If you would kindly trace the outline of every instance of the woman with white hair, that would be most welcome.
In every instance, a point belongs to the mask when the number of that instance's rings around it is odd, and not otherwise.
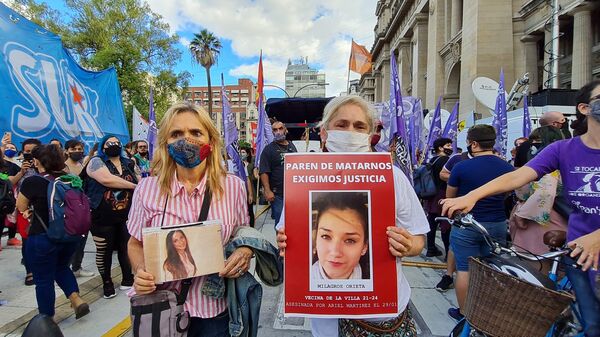
[[[221,245],[227,243],[236,227],[248,225],[247,203],[244,182],[236,176],[227,174],[222,162],[222,144],[220,135],[207,113],[199,107],[185,103],[179,103],[174,105],[167,111],[160,124],[158,135],[158,144],[154,156],[152,171],[154,176],[143,179],[135,190],[128,225],[131,236],[129,243],[129,255],[135,276],[134,289],[137,294],[149,294],[157,289],[153,276],[145,270],[144,259],[142,229],[148,227],[156,227],[197,222],[202,206],[205,193],[211,193],[207,220],[220,220],[222,225],[221,236]],[[191,320],[187,337],[221,337],[229,336],[229,318],[226,299],[209,297],[201,291],[206,278],[202,276],[193,278],[184,307],[190,314]],[[237,278],[244,274],[249,268],[252,251],[249,247],[240,247],[235,250],[227,260],[219,276],[227,278]],[[181,281],[162,284],[161,289],[181,289]]]
[[[313,336],[363,336],[366,331],[369,336],[416,336],[416,330],[408,306],[410,295],[410,287],[407,280],[402,271],[401,258],[419,255],[425,245],[425,234],[430,230],[426,217],[417,197],[409,181],[401,170],[394,166],[394,189],[396,204],[395,223],[388,226],[387,231],[390,253],[396,257],[397,267],[398,304],[400,315],[393,317],[381,319],[367,319],[361,320],[353,319],[317,318],[311,319],[311,324]],[[371,152],[371,138],[375,132],[374,119],[374,109],[372,105],[360,97],[351,95],[332,99],[324,109],[323,120],[319,123],[323,150],[327,152]],[[284,231],[284,216],[277,226],[278,230],[277,241],[283,256],[287,238]]]

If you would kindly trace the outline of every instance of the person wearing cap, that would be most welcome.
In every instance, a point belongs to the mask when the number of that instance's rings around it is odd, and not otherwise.
[[[468,151],[472,159],[459,162],[453,167],[447,184],[446,197],[451,198],[465,195],[471,191],[504,174],[512,171],[513,167],[493,152],[496,136],[496,131],[491,125],[474,125],[468,130],[467,137]],[[459,309],[465,307],[469,279],[468,268],[468,261],[469,257],[485,256],[490,254],[490,250],[483,237],[472,228],[464,228],[452,227],[450,235],[450,244],[456,260],[457,275],[455,283],[456,292],[459,308],[451,308],[447,311],[451,317],[458,320],[464,317]],[[480,200],[471,212],[475,219],[482,224],[496,241],[502,243],[506,242],[507,228],[507,219],[504,207],[505,194],[498,194]]]

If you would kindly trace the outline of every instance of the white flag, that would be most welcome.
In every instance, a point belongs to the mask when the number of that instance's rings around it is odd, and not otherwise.
[[[132,139],[133,141],[140,140],[146,140],[148,137],[148,133],[149,125],[148,121],[144,119],[139,111],[134,106],[133,111],[133,126]]]

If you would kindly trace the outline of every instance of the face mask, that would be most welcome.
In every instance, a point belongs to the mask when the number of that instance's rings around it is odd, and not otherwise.
[[[199,165],[202,161],[208,157],[212,150],[211,146],[207,144],[202,146],[189,142],[185,139],[181,139],[173,143],[168,144],[168,152],[171,158],[179,165],[186,168],[193,168]]]
[[[83,152],[71,152],[70,154],[69,152],[69,157],[74,161],[76,162],[81,160],[84,157]]]
[[[122,148],[120,145],[112,144],[105,149],[104,148],[104,153],[109,157],[116,157],[120,155],[122,150]]]
[[[470,143],[467,147],[468,154],[472,157],[473,155],[472,146]]]
[[[4,151],[4,155],[9,158],[14,158],[17,153],[17,151],[16,150],[8,149]]]
[[[447,156],[449,156],[453,154],[453,150],[452,149],[448,149],[444,148],[443,151]]]
[[[244,160],[246,160],[248,156],[246,153],[242,153],[241,155],[241,159]]]
[[[371,146],[374,146],[378,144],[381,138],[381,135],[377,134],[374,134],[371,138]]]
[[[274,141],[278,142],[281,141],[285,140],[286,139],[286,135],[283,133],[279,134],[281,133],[275,133],[273,134],[274,136]]]
[[[326,147],[329,152],[369,152],[370,150],[369,134],[355,132],[353,131],[348,131],[328,130],[327,133]]]
[[[590,111],[591,109],[590,116],[593,118],[599,123],[600,123],[600,99],[593,101],[590,105]]]
[[[562,124],[561,129],[562,134],[565,139],[568,139],[572,137],[569,127],[569,123],[568,121],[564,121],[566,122]]]

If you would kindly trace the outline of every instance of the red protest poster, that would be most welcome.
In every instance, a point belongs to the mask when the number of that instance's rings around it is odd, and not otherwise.
[[[287,245],[285,259],[285,304],[284,312],[286,316],[368,318],[398,314],[396,259],[389,253],[386,227],[395,225],[395,203],[392,165],[390,155],[383,153],[299,153],[285,155],[284,198]]]

